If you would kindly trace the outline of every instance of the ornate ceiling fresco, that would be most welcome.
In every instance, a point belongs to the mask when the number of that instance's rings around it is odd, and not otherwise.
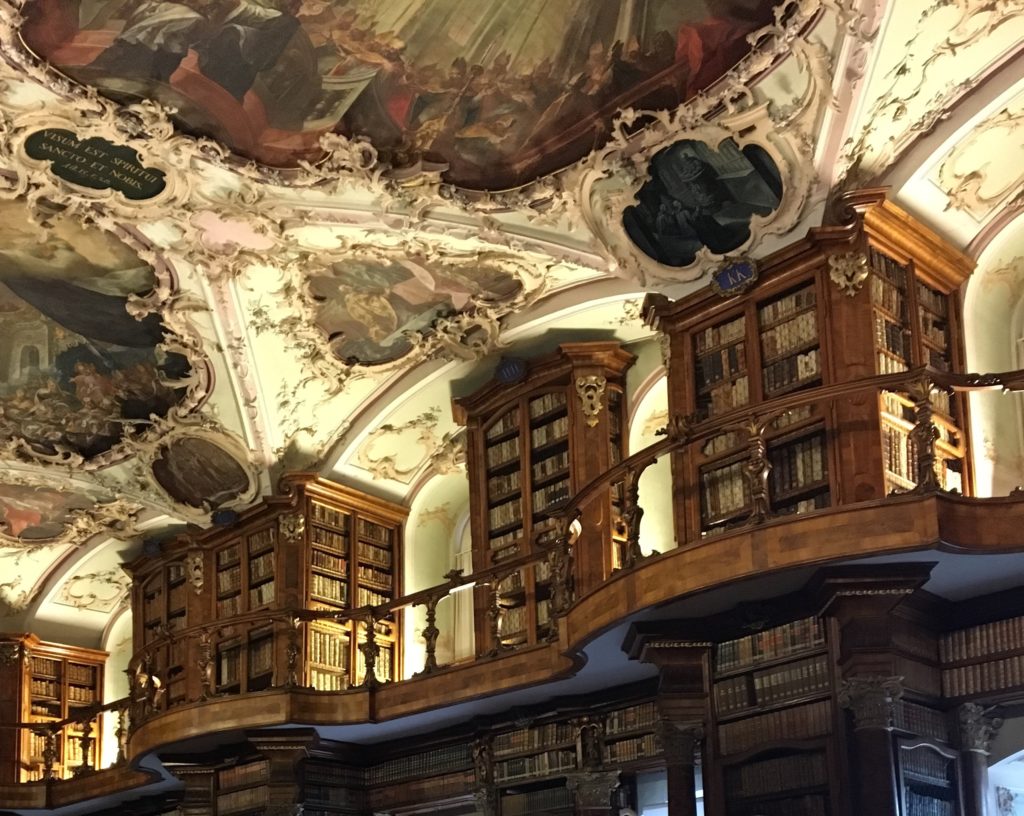
[[[704,2],[561,0],[211,0],[0,0],[0,561],[16,562],[17,577],[0,581],[0,616],[66,621],[93,614],[98,627],[118,610],[124,586],[117,567],[150,540],[253,503],[286,469],[310,468],[398,500],[451,508],[446,530],[466,504],[463,442],[450,410],[452,393],[486,378],[501,356],[531,356],[568,337],[618,337],[644,358],[643,376],[655,377],[662,356],[639,317],[639,300],[652,288],[684,295],[727,258],[765,255],[821,222],[831,186],[892,181],[909,207],[913,185],[928,182],[923,215],[939,228],[954,221],[964,244],[997,227],[1021,200],[1019,129],[1021,89],[1002,79],[1020,61],[1022,0],[783,0],[708,0]],[[665,401],[650,398],[644,414],[659,415]]]
[[[751,49],[746,36],[771,21],[773,3],[762,0],[716,0],[698,5],[659,0],[615,4],[596,0],[530,0],[513,4],[504,0],[351,0],[260,3],[232,0],[173,2],[63,2],[29,0],[22,35],[30,48],[73,78],[125,103],[152,98],[177,110],[176,118],[189,130],[218,139],[236,152],[277,167],[321,158],[320,136],[334,131],[366,137],[395,167],[426,163],[443,169],[447,181],[473,189],[500,189],[525,183],[577,161],[606,138],[611,120],[621,108],[671,109],[708,86]]]

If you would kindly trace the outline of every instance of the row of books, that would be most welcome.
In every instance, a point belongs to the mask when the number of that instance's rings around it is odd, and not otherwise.
[[[1024,686],[1024,655],[995,661],[967,665],[942,671],[943,694],[948,697],[967,696],[984,692],[992,692]]]
[[[519,418],[517,410],[512,410],[503,415],[500,419],[488,428],[486,432],[486,437],[489,441],[519,427]]]
[[[251,582],[255,582],[274,574],[274,554],[273,551],[267,552],[249,560],[249,576]]]
[[[904,359],[895,357],[891,354],[887,353],[880,349],[876,354],[877,358],[877,373],[884,374],[900,373],[908,370],[908,364]]]
[[[315,689],[321,691],[339,691],[346,690],[349,686],[347,673],[327,671],[316,669],[310,669],[310,685]]]
[[[729,378],[746,371],[745,342],[740,342],[733,345],[698,356],[696,363],[697,380],[699,388],[704,388],[711,384]]]
[[[825,754],[820,752],[784,756],[748,763],[727,772],[726,779],[726,788],[730,798],[747,798],[824,785],[828,779]]]
[[[749,384],[748,377],[744,376],[731,383],[726,383],[714,388],[707,394],[699,398],[699,407],[703,415],[710,417],[722,414],[732,409],[749,404]]]
[[[494,736],[492,744],[493,751],[496,756],[536,749],[540,749],[550,745],[571,742],[575,740],[575,730],[570,722],[554,722],[538,726],[500,733]]]
[[[804,383],[816,379],[820,374],[819,352],[818,348],[814,348],[809,351],[785,358],[769,365],[763,369],[763,380],[767,397],[776,392],[787,389],[797,383]]]
[[[696,354],[701,354],[706,350],[724,344],[743,339],[745,331],[745,322],[742,316],[721,325],[708,328],[694,337]]]
[[[656,706],[654,702],[646,702],[609,712],[606,717],[605,728],[606,735],[610,736],[643,728],[653,728],[658,719]]]
[[[939,352],[930,348],[926,350],[927,358],[927,364],[941,371],[949,371],[951,366],[949,355],[944,352]]]
[[[532,469],[533,480],[537,480],[542,479],[550,475],[563,472],[567,470],[569,466],[569,452],[566,450],[559,452],[552,456],[543,459],[533,464]]]
[[[933,343],[944,349],[948,348],[949,340],[948,330],[949,326],[945,318],[935,316],[928,312],[921,311],[920,319],[921,333]]]
[[[241,649],[238,644],[218,650],[218,684],[224,686],[238,684],[240,671]]]
[[[312,520],[330,525],[334,527],[347,529],[350,517],[348,513],[322,504],[317,502],[311,502]]]
[[[752,677],[753,703],[750,697],[751,686],[745,674],[719,683],[715,685],[716,704],[721,714],[746,708],[752,705],[762,706],[830,689],[830,682],[827,659],[823,655],[793,662],[776,669],[756,672]]]
[[[902,700],[896,704],[894,714],[894,726],[898,729],[922,737],[926,737],[946,742],[949,742],[949,726],[948,721],[944,713],[913,702]]]
[[[1001,652],[1024,649],[1024,616],[980,625],[945,634],[939,640],[939,652],[940,660],[945,663],[969,660]]]
[[[958,811],[956,803],[951,799],[944,799],[931,796],[912,790],[907,790],[907,816],[954,816]]]
[[[67,663],[67,675],[69,683],[84,684],[88,685],[95,683],[96,677],[96,667],[86,665],[71,663]],[[53,663],[56,661],[47,661]]]
[[[82,744],[80,739],[71,736],[66,742],[66,762],[77,764],[81,764],[85,758]],[[95,759],[95,751],[92,747],[95,743],[95,737],[91,737],[89,741],[90,751],[90,757]]]
[[[719,749],[723,755],[743,753],[761,745],[782,740],[802,740],[826,735],[831,732],[831,705],[827,700],[782,709],[718,725]]]
[[[35,657],[31,657],[31,670],[33,674],[45,675],[52,677],[57,677],[60,675],[61,661],[49,658]]]
[[[372,566],[363,564],[357,564],[357,574],[360,581],[365,581],[373,583],[379,586],[390,587],[392,582],[392,572]]]
[[[610,762],[628,762],[660,755],[661,751],[655,733],[651,733],[632,738],[605,743],[605,759]]]
[[[44,700],[32,700],[30,706],[30,711],[33,716],[48,718],[60,718],[61,714],[61,704],[59,700],[48,701]]]
[[[739,461],[731,464],[701,471],[702,496],[705,522],[733,515],[747,507],[750,501],[750,495],[748,483],[744,473],[745,462]]]
[[[304,801],[339,807],[356,807],[360,801],[360,797],[356,792],[346,787],[312,784],[307,781],[304,786]],[[307,812],[304,807],[303,813]]]
[[[499,594],[511,594],[523,589],[523,577],[521,571],[516,571],[506,577],[499,582],[497,587]]]
[[[716,648],[716,670],[720,673],[755,665],[760,662],[788,656],[803,651],[819,647],[824,644],[824,630],[819,619],[812,616],[769,629],[738,639],[718,644]]]
[[[503,816],[534,816],[538,814],[545,814],[549,816],[559,816],[562,812],[568,816],[572,816],[575,812],[574,802],[572,793],[566,786],[558,786],[501,797],[500,811]]]
[[[265,605],[271,603],[275,600],[275,582],[273,579],[256,587],[249,588],[249,604],[251,610]]]
[[[788,316],[811,308],[816,305],[816,293],[813,284],[800,290],[760,306],[758,310],[759,323],[761,327],[783,320]]]
[[[519,445],[519,437],[516,436],[494,445],[487,447],[486,452],[487,465],[492,468],[503,465],[519,457],[520,448]]]
[[[936,290],[918,281],[917,286],[917,297],[919,305],[937,315],[942,316],[947,316],[948,302],[947,296]]]
[[[438,775],[453,771],[466,769],[472,766],[471,745],[467,742],[454,745],[440,747],[424,752],[388,760],[372,767],[367,772],[367,784],[374,785],[390,783],[418,777]]]
[[[903,290],[906,290],[907,276],[907,267],[899,263],[894,259],[886,255],[873,247],[869,247],[868,252],[869,265],[874,272]]]
[[[249,649],[248,671],[250,677],[257,677],[273,670],[273,637],[266,636],[250,642]]]
[[[729,431],[711,437],[705,444],[702,450],[703,455],[710,457],[737,448],[743,441],[738,431]]]
[[[216,559],[217,568],[220,569],[230,566],[239,562],[238,546],[230,546],[222,549],[217,552]]]
[[[773,511],[780,516],[794,514],[800,514],[810,512],[817,509],[821,509],[831,506],[830,492],[826,490],[811,497],[773,507]]]
[[[357,588],[357,606],[378,606],[390,603],[392,598],[390,593],[384,593],[361,586]]]
[[[874,336],[876,348],[883,349],[905,360],[909,358],[910,351],[908,331],[904,326],[893,322],[879,313],[874,314]]]
[[[217,776],[217,783],[220,790],[244,786],[260,785],[268,780],[269,765],[266,759],[242,765],[238,765],[218,771]]]
[[[520,488],[520,473],[517,469],[510,473],[491,477],[488,480],[487,492],[489,497],[501,496],[512,492]]]
[[[827,797],[823,794],[806,794],[806,795],[775,799],[758,802],[755,809],[742,811],[746,813],[753,813],[759,816],[829,816],[830,812]]]
[[[68,700],[76,702],[92,702],[96,701],[96,689],[89,686],[69,685],[67,694]],[[45,696],[54,696],[52,695],[42,695]]]
[[[819,432],[810,437],[802,439],[771,449],[769,457],[771,463],[770,484],[773,494],[786,493],[808,485],[822,482],[827,476],[827,457],[824,448],[824,438]]]
[[[348,549],[348,535],[340,533],[320,527],[314,526],[311,529],[311,538],[314,546],[319,547],[339,553],[347,553]]]
[[[269,798],[269,790],[265,785],[251,788],[246,788],[218,795],[216,806],[218,816],[223,816],[227,814],[245,812],[261,808],[267,805]]]
[[[531,419],[547,414],[560,408],[564,408],[568,402],[564,391],[555,391],[544,394],[537,398],[531,399],[529,403],[529,415]]]
[[[313,567],[343,574],[347,573],[347,563],[346,559],[332,553],[322,551],[314,548],[311,553],[311,563]]]
[[[241,585],[241,569],[240,564],[226,569],[217,570],[217,590],[218,594],[226,593],[240,589]]]
[[[550,580],[551,576],[551,565],[547,560],[537,562],[534,567],[535,571],[535,580],[538,582],[544,582]]]
[[[348,664],[349,646],[349,640],[347,634],[331,630],[321,629],[314,626],[310,629],[309,644],[309,661],[320,665],[341,668],[346,668]]]
[[[569,427],[568,416],[562,416],[548,423],[532,429],[531,434],[531,441],[534,448],[565,439],[568,435]]]
[[[547,626],[550,622],[550,599],[543,599],[536,602],[536,618],[538,627]]]
[[[392,551],[388,549],[363,542],[359,542],[357,546],[357,554],[359,561],[375,564],[388,568],[392,566]]]
[[[518,554],[519,548],[518,543],[524,533],[520,527],[489,539],[489,546],[493,553],[493,559],[495,563],[501,560],[505,560]]]
[[[942,786],[950,783],[951,760],[947,757],[927,747],[920,747],[913,750],[901,751],[901,758],[902,771],[906,775],[910,775],[919,780]]]
[[[363,785],[364,779],[362,769],[338,764],[329,760],[320,762],[311,760],[307,760],[303,765],[303,775],[305,783],[315,783],[325,785],[339,785],[355,787]]]
[[[41,760],[46,747],[46,739],[44,735],[33,732],[29,732],[29,756],[34,760]]]
[[[878,306],[894,316],[905,319],[905,295],[903,291],[890,281],[876,275],[871,277],[871,300],[874,305]]]
[[[30,685],[30,692],[33,697],[37,697],[60,698],[61,685],[59,681],[46,679],[32,678]]]
[[[217,616],[220,618],[231,617],[237,615],[241,612],[241,595],[234,595],[227,598],[218,600],[216,605],[217,611]]]
[[[518,498],[498,505],[489,509],[488,514],[489,527],[492,529],[504,527],[510,524],[517,523],[522,521],[522,500]]]
[[[526,630],[526,610],[525,606],[514,606],[503,608],[500,620],[501,626],[500,633],[503,638],[508,638],[520,635]]]
[[[532,497],[533,509],[534,513],[542,512],[548,508],[567,501],[570,497],[569,479],[563,479],[533,491]]]
[[[390,545],[392,538],[392,530],[382,525],[360,518],[357,525],[358,535],[360,538],[381,543]]]
[[[882,441],[882,457],[884,465],[886,471],[910,482],[915,482],[917,477],[917,454],[916,445],[908,432],[902,428],[884,421],[881,425]]]
[[[570,750],[553,750],[530,756],[514,758],[495,762],[494,767],[495,782],[501,783],[517,779],[539,776],[554,775],[576,769],[576,752],[574,748]]]
[[[761,345],[762,353],[765,359],[772,359],[789,353],[796,348],[803,347],[818,339],[817,315],[815,311],[806,311],[788,321],[766,331],[761,334]]]
[[[248,552],[251,557],[273,548],[276,538],[276,528],[271,526],[255,532],[248,536]]]
[[[348,603],[348,587],[345,581],[318,573],[313,571],[310,576],[310,593],[321,598],[340,604]]]

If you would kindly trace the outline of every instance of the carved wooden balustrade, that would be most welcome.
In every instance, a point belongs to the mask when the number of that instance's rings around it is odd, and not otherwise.
[[[554,514],[556,531],[540,551],[467,576],[458,570],[446,573],[444,582],[386,603],[338,611],[290,606],[262,610],[166,632],[136,652],[130,663],[131,692],[128,698],[101,706],[100,711],[118,712],[118,762],[123,762],[128,733],[176,708],[244,696],[245,692],[226,693],[216,686],[212,643],[230,627],[267,627],[285,646],[282,660],[275,663],[273,681],[265,690],[302,689],[304,694],[329,695],[379,693],[380,688],[447,672],[456,672],[532,650],[546,648],[546,643],[520,648],[502,645],[500,634],[503,615],[499,586],[511,575],[526,566],[544,564],[551,577],[551,644],[565,646],[565,628],[558,625],[578,605],[592,600],[578,598],[573,585],[574,523],[589,498],[610,486],[621,485],[617,525],[620,551],[614,562],[605,565],[606,585],[653,562],[641,547],[643,515],[640,478],[657,460],[703,442],[727,430],[745,434],[743,473],[751,500],[748,518],[714,539],[680,540],[675,563],[685,563],[687,548],[713,547],[738,535],[773,523],[771,464],[766,454],[765,429],[774,419],[813,403],[844,399],[858,392],[902,393],[913,407],[916,486],[903,491],[903,495],[925,496],[942,492],[936,473],[936,422],[942,420],[932,412],[932,395],[938,391],[1024,390],[1024,371],[987,375],[956,375],[925,368],[802,391],[700,422],[674,416],[664,430],[664,438],[629,457],[581,489]],[[352,625],[364,634],[357,647],[364,663],[361,682],[338,690],[316,691],[306,684],[307,671],[301,646],[308,627],[324,623]],[[439,603],[473,587],[486,589],[493,600],[485,612],[493,636],[474,660],[444,665],[437,652],[442,630],[437,612]],[[393,682],[382,682],[378,664],[380,649],[374,625],[414,607],[422,607],[423,667],[409,667]],[[166,694],[168,678],[162,677],[153,657],[157,650],[184,643],[191,643],[200,694],[189,699],[170,702]],[[93,709],[74,719],[45,725],[24,723],[13,726],[33,730],[52,741],[55,734],[97,713]],[[836,497],[831,505],[790,519],[825,515],[840,509]],[[83,742],[84,774],[97,766],[88,746]],[[873,501],[876,506],[898,498],[895,494]],[[842,434],[842,428],[828,427],[828,434]],[[43,780],[49,785],[51,772],[43,769]],[[595,597],[605,590],[604,585],[589,595]]]

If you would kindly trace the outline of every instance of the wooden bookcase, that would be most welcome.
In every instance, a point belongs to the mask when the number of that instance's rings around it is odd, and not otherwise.
[[[136,619],[136,648],[146,650],[159,677],[166,677],[168,705],[208,695],[258,692],[286,682],[290,633],[284,620],[269,620],[275,610],[286,608],[337,611],[385,604],[401,593],[402,526],[408,510],[308,474],[289,476],[284,484],[290,495],[270,498],[244,514],[231,528],[211,530],[164,543],[160,555],[142,557],[128,567],[135,578],[133,604],[145,612]],[[364,622],[315,621],[302,626],[299,683],[324,691],[339,691],[362,682],[366,671],[357,645],[365,638]],[[375,632],[380,651],[376,666],[378,680],[396,680],[401,670],[398,643],[399,622],[393,614],[376,621]],[[180,638],[167,645],[163,635],[198,626],[209,632],[208,659],[198,638]],[[206,673],[183,670],[209,659]]]
[[[692,541],[744,524],[754,509],[744,465],[748,458],[744,408],[756,415],[759,404],[807,389],[928,365],[943,371],[964,371],[959,292],[974,263],[873,191],[852,202],[853,221],[848,226],[813,229],[807,238],[762,260],[757,283],[742,295],[724,298],[707,289],[673,303],[658,294],[647,297],[648,321],[670,336],[669,414],[707,420],[737,411],[735,426],[678,454],[673,461],[679,540]],[[780,416],[764,428],[769,460],[769,514],[777,516],[881,497],[916,486],[913,403],[906,394],[864,392],[839,400],[817,400]],[[933,390],[934,422],[939,429],[935,472],[944,489],[970,493],[966,401]],[[851,287],[837,286],[833,273],[844,266],[860,270],[864,279]]]
[[[963,812],[962,787],[960,776],[960,753],[955,749],[938,741],[907,737],[897,738],[898,783],[903,815],[908,816],[957,816]]]
[[[0,661],[0,703],[3,713],[2,719],[8,722],[51,723],[73,717],[103,703],[104,668],[108,654],[102,651],[44,642],[32,635],[0,635],[0,643],[16,657],[10,661]],[[45,737],[28,732],[8,729],[0,733],[0,772],[4,783],[37,780],[43,778]],[[83,763],[82,725],[72,725],[57,735],[54,771],[57,778],[70,778]],[[91,720],[90,764],[95,768],[101,754],[101,730],[98,716]]]
[[[743,816],[747,814],[821,816],[838,813],[833,769],[835,760],[833,678],[825,628],[818,618],[808,617],[716,645],[713,686],[716,758],[704,783],[720,785],[728,816]]]
[[[549,514],[564,504],[577,490],[621,460],[624,453],[624,376],[635,358],[614,342],[564,343],[554,355],[531,362],[514,382],[494,380],[473,394],[454,401],[455,421],[468,426],[469,442],[467,451],[475,570],[482,570],[537,551],[554,527]],[[505,647],[532,644],[545,639],[550,629],[550,577],[544,565],[518,570],[499,585],[501,616],[500,640]],[[620,494],[610,489],[583,507],[583,534],[576,543],[577,589],[582,592],[602,581],[617,562],[615,530]],[[477,643],[485,652],[492,644],[482,613],[478,619]],[[483,609],[491,602],[485,588],[477,591],[477,602]],[[597,394],[596,399],[586,399],[588,386]]]
[[[216,786],[215,799],[217,816],[229,816],[233,814],[263,813],[262,808],[269,804],[269,763],[265,758],[237,764],[219,769],[216,774]]]

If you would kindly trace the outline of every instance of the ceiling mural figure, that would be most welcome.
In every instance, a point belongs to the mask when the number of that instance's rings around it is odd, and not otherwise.
[[[432,335],[437,319],[482,308],[507,305],[523,292],[523,283],[509,271],[485,264],[459,267],[442,261],[426,262],[410,257],[396,256],[391,259],[350,259],[334,263],[321,272],[311,275],[308,284],[310,295],[317,303],[316,317],[318,326],[327,334],[332,350],[342,361],[352,364],[372,365],[394,361],[410,353],[418,340]]]
[[[205,438],[196,436],[180,436],[161,446],[152,464],[152,472],[157,482],[174,500],[190,507],[211,510],[233,502],[252,487],[249,474],[239,461],[221,446]]]
[[[27,542],[42,541],[59,537],[72,520],[73,511],[81,511],[93,507],[95,502],[85,495],[39,486],[0,483],[0,534]]]
[[[180,385],[190,373],[186,358],[163,350],[165,328],[158,314],[150,314],[138,319],[127,311],[130,298],[151,292],[157,282],[154,270],[111,235],[96,229],[87,231],[64,220],[45,239],[21,202],[0,202],[0,440],[18,440],[33,453],[46,457],[70,450],[86,460],[111,450],[129,431],[146,427],[153,415],[164,417],[186,394]]]
[[[573,163],[604,141],[615,113],[622,108],[665,109],[674,107],[714,82],[751,50],[746,35],[772,21],[772,3],[765,0],[709,0],[700,4],[658,0],[183,0],[28,0],[23,37],[30,48],[70,76],[124,102],[150,97],[176,108],[185,128],[220,139],[236,151],[270,165],[289,166],[321,156],[320,137],[333,131],[366,136],[396,167],[424,161],[445,168],[448,182],[474,189],[499,189],[523,184]]]

